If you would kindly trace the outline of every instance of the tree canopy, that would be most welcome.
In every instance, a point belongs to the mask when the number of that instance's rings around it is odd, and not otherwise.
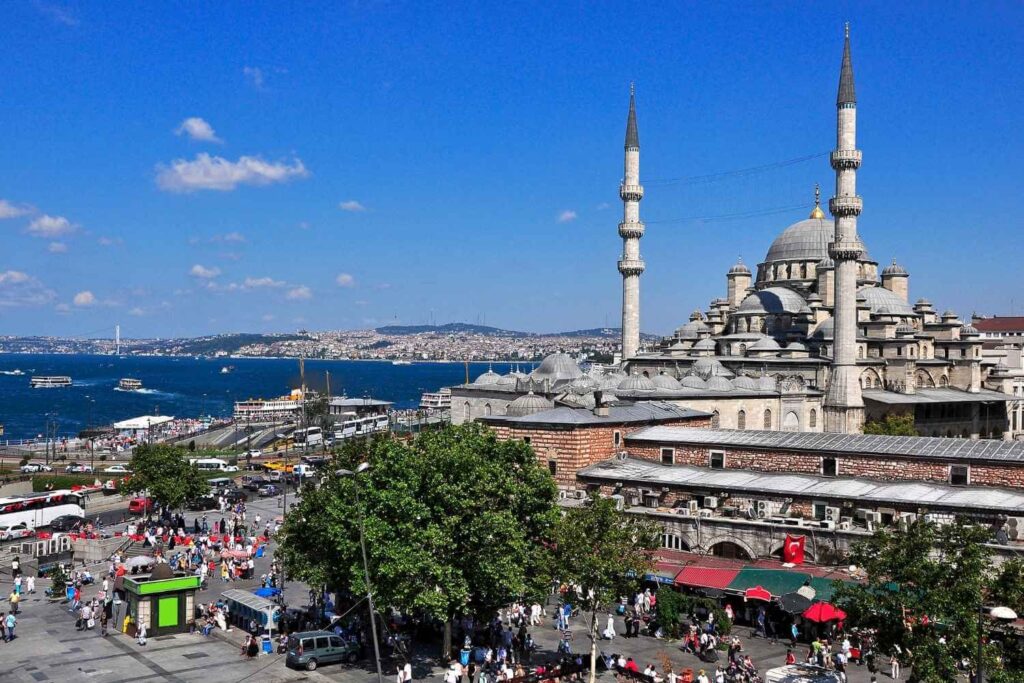
[[[913,414],[909,413],[900,413],[898,414],[888,414],[881,420],[875,420],[866,422],[864,426],[864,434],[900,436],[917,436]]]
[[[977,657],[979,609],[1006,595],[1012,595],[1019,606],[1022,595],[1020,566],[1014,565],[1002,573],[1004,589],[997,578],[994,584],[989,551],[984,544],[990,540],[990,530],[961,521],[941,526],[922,520],[908,524],[904,529],[882,529],[852,549],[850,561],[868,573],[865,584],[838,584],[835,599],[848,613],[847,627],[864,627],[878,630],[876,652],[880,658],[901,651],[903,663],[911,665],[910,681],[943,681],[958,680],[957,664],[967,661],[973,667]],[[1016,669],[1010,659],[1000,663],[995,646],[985,647],[985,668],[988,680],[1020,680],[1024,670]],[[994,625],[986,621],[984,627],[989,634]]]
[[[208,488],[199,471],[188,462],[188,452],[183,448],[160,444],[146,444],[137,447],[132,460],[132,473],[123,486],[129,491],[137,492],[147,491],[150,497],[159,504],[172,509],[181,507],[185,502],[206,492]]]
[[[376,603],[449,622],[459,613],[489,617],[499,608],[525,596],[540,596],[550,580],[547,552],[557,519],[554,481],[527,444],[519,441],[500,441],[486,428],[473,424],[424,433],[410,443],[384,437],[362,446],[349,445],[335,456],[333,467],[354,470],[357,463],[365,460],[371,467],[359,475],[341,477],[329,474],[322,488],[308,492],[284,521],[282,551],[291,574],[311,584],[359,594],[366,592],[359,546],[359,517],[364,518],[366,545]]]

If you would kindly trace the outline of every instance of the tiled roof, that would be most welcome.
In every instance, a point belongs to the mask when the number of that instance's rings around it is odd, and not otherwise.
[[[974,327],[983,332],[995,333],[1002,332],[1017,332],[1024,331],[1024,317],[1014,316],[998,316],[990,318],[980,319],[973,322]]]

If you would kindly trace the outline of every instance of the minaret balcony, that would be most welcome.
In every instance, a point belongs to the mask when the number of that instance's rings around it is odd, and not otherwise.
[[[855,169],[859,168],[862,162],[862,151],[854,149],[852,150],[835,150],[830,153],[830,157],[831,167],[836,170],[851,169]]]
[[[622,201],[639,201],[643,198],[644,192],[643,186],[638,184],[636,185],[620,184],[620,197]]]
[[[844,196],[834,197],[829,200],[829,209],[833,216],[842,217],[861,215],[863,203],[862,197],[854,195],[855,196]]]
[[[619,272],[624,276],[638,276],[644,272],[645,268],[645,262],[641,259],[620,259],[617,264]]]
[[[645,227],[643,222],[638,221],[636,222],[623,222],[618,224],[618,233],[623,238],[640,238],[644,235]]]
[[[850,261],[860,259],[865,252],[863,243],[858,240],[854,241],[840,242],[833,242],[828,245],[828,253],[831,258],[836,261]]]

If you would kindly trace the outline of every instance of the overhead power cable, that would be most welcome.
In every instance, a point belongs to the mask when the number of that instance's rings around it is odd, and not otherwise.
[[[727,180],[733,178],[754,175],[828,156],[827,151],[762,165],[740,169],[729,170],[711,174],[673,178],[649,179],[643,181],[644,186],[691,185],[704,184]]]

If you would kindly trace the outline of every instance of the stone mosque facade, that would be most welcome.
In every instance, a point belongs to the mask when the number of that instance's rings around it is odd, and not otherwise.
[[[829,201],[830,220],[820,205],[819,191],[815,188],[815,207],[808,217],[787,227],[776,237],[754,270],[740,260],[725,273],[725,296],[711,300],[705,310],[695,310],[673,334],[643,349],[639,337],[639,278],[644,269],[638,245],[645,228],[640,220],[639,140],[634,97],[631,91],[625,147],[625,174],[620,190],[625,215],[618,232],[623,239],[623,255],[617,266],[623,279],[623,359],[616,367],[582,369],[566,354],[550,355],[532,373],[484,374],[471,383],[452,388],[452,420],[457,423],[492,415],[525,416],[557,405],[591,409],[612,402],[662,401],[711,414],[711,426],[729,429],[859,432],[865,422],[893,413],[912,413],[919,435],[1015,439],[1022,426],[1007,415],[1016,398],[1000,390],[999,369],[983,356],[980,332],[949,309],[941,313],[924,297],[911,302],[908,271],[893,260],[880,270],[856,231],[863,202],[854,187],[862,153],[856,149],[856,101],[848,33],[840,72],[836,145],[830,160],[836,175],[836,195]]]

